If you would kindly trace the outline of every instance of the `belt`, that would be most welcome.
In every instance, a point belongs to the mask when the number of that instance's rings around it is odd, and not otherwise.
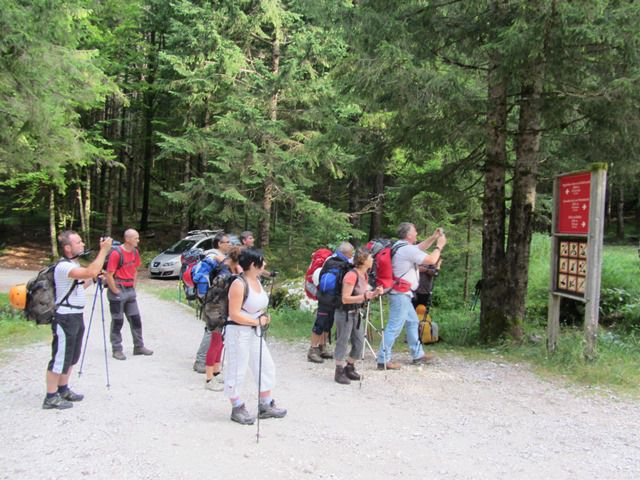
[[[119,283],[118,288],[123,289],[134,289],[134,286],[132,285],[120,285]]]

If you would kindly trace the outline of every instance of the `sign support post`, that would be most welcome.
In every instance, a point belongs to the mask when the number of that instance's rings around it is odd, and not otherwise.
[[[596,352],[600,295],[606,178],[606,164],[594,164],[590,172],[581,172],[559,175],[554,180],[554,206],[552,219],[551,270],[551,287],[549,295],[547,348],[550,354],[555,352],[559,335],[560,305],[563,297],[585,302],[585,344],[584,355],[587,360],[595,360]]]

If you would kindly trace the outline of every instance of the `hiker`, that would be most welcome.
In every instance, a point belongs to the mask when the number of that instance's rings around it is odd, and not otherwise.
[[[373,264],[373,257],[367,248],[359,248],[355,253],[353,264],[354,268],[347,272],[343,278],[341,296],[341,305],[335,309],[334,317],[336,328],[336,344],[334,353],[336,365],[334,379],[339,384],[350,384],[352,380],[360,381],[361,375],[356,371],[355,364],[356,360],[362,358],[364,346],[365,327],[366,327],[362,309],[366,302],[383,294],[384,290],[380,285],[373,291],[369,285],[368,273]],[[352,343],[351,348],[347,357],[348,342]]]
[[[51,323],[52,335],[52,355],[47,367],[46,380],[46,396],[42,405],[42,409],[64,409],[71,408],[74,402],[82,401],[85,396],[71,390],[68,385],[72,368],[78,361],[81,354],[84,326],[83,310],[86,303],[85,289],[94,283],[92,279],[99,275],[107,255],[111,249],[113,239],[106,237],[101,239],[99,252],[95,259],[85,268],[80,265],[77,259],[86,249],[81,237],[75,231],[65,230],[57,236],[63,259],[57,263],[54,271],[55,301],[58,306]]]
[[[336,306],[335,297],[324,295],[318,290],[318,306],[310,340],[310,347],[307,356],[308,361],[314,363],[323,363],[325,359],[329,359],[333,358],[333,354],[328,350],[327,344],[330,339],[331,332],[334,322],[334,313]],[[328,258],[325,264],[331,260],[344,262],[345,264],[351,263],[354,252],[354,248],[352,244],[345,241],[340,244],[332,256]]]
[[[209,347],[206,353],[205,368],[205,389],[213,391],[222,391],[224,388],[224,380],[222,374],[222,353],[224,345],[222,331],[225,323],[223,323],[212,328],[208,323],[207,327],[211,333],[211,338]],[[241,250],[241,246],[232,246],[228,252],[227,256],[224,261],[221,270],[217,275],[220,280],[219,284],[223,286],[228,284],[223,279],[228,276],[240,274],[241,270],[239,267],[239,257]],[[206,302],[203,306],[203,316],[206,318],[223,314],[220,310],[225,308],[220,301],[218,305],[210,305]],[[218,287],[218,283],[215,279],[211,288],[214,289]],[[227,299],[225,298],[225,304],[227,304]],[[226,296],[229,292],[224,292]]]
[[[406,335],[412,358],[412,363],[416,365],[423,364],[430,360],[431,356],[426,356],[418,335],[418,328],[419,320],[412,304],[412,292],[416,290],[419,284],[418,271],[419,265],[433,265],[438,262],[441,252],[447,241],[442,229],[438,228],[432,235],[416,245],[417,231],[413,223],[403,222],[398,226],[397,233],[399,239],[393,247],[394,253],[392,258],[393,284],[389,293],[389,301],[390,307],[388,323],[384,329],[383,337],[377,357],[377,367],[382,370],[387,369],[392,370],[399,369],[400,365],[391,361],[391,356],[393,345],[406,321]],[[435,241],[436,245],[430,254],[425,252]]]
[[[419,271],[419,283],[418,288],[415,290],[412,304],[415,309],[418,305],[431,306],[433,284],[434,280],[438,275],[441,267],[442,259],[440,258],[436,264],[428,265],[419,265],[418,269]]]
[[[225,343],[226,347],[224,388],[232,406],[231,420],[246,425],[253,424],[256,417],[248,412],[244,402],[240,396],[246,372],[249,367],[259,388],[259,399],[258,414],[260,418],[283,418],[288,411],[276,406],[272,396],[272,390],[275,385],[275,366],[264,337],[265,329],[269,326],[270,316],[266,313],[268,306],[269,298],[260,281],[260,276],[267,264],[261,251],[246,247],[240,254],[239,263],[244,273],[234,280],[230,287],[228,296],[229,304],[229,316],[225,330]]]
[[[106,279],[109,288],[107,292],[112,320],[111,324],[110,337],[113,358],[124,361],[126,357],[123,352],[121,331],[126,317],[129,324],[134,344],[133,355],[141,355],[148,356],[152,355],[153,351],[145,347],[142,332],[142,323],[137,301],[137,296],[135,288],[137,281],[137,269],[141,263],[138,247],[139,241],[139,233],[133,229],[127,229],[124,233],[124,243],[112,251],[109,257],[106,272]]]
[[[223,262],[231,246],[229,237],[226,233],[222,232],[217,234],[216,234],[213,240],[213,248],[207,252],[207,256],[216,262]],[[211,332],[205,325],[202,339],[196,354],[196,357],[193,366],[193,370],[198,373],[203,374],[206,372],[206,353],[211,342]]]
[[[253,233],[250,231],[244,231],[240,234],[239,239],[243,247],[252,248],[254,247],[255,239]]]

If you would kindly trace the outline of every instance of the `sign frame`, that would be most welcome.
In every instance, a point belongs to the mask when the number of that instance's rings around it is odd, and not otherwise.
[[[551,278],[549,296],[547,350],[552,354],[556,351],[559,332],[560,306],[562,298],[585,302],[585,315],[584,326],[586,343],[585,344],[584,355],[587,360],[595,360],[599,313],[603,240],[604,232],[605,200],[607,171],[607,164],[593,164],[589,170],[559,174],[554,179],[550,269]],[[583,179],[589,174],[589,203],[587,207],[589,212],[589,220],[586,230],[570,226],[569,231],[559,228],[560,197],[570,205],[561,213],[565,216],[569,211],[576,216],[580,213],[571,202],[584,202],[584,195],[574,200],[562,198],[559,189],[563,179]],[[573,267],[586,269],[586,276],[578,276],[577,271],[570,275],[569,268],[562,265],[568,272],[560,272],[560,261],[562,257],[570,262],[574,258],[570,255],[560,255],[561,242],[575,242],[579,253],[575,258],[575,265],[570,263]],[[557,288],[562,275],[566,275],[570,281],[572,276],[576,282],[584,277],[584,295],[579,294],[573,284],[574,292]],[[584,259],[584,243],[586,243],[586,259]],[[584,194],[583,190],[577,191],[573,194]],[[586,265],[579,262],[586,260]]]

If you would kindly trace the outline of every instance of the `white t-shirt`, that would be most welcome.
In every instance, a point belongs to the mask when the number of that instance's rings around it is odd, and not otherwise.
[[[416,245],[411,245],[403,240],[393,256],[392,263],[393,273],[394,277],[399,278],[410,283],[412,291],[417,290],[419,283],[419,278],[418,265],[422,264],[427,254]]]
[[[73,260],[69,261],[63,260],[56,265],[54,276],[56,299],[56,305],[61,301],[69,291],[74,281],[69,275],[70,270],[81,266],[78,262]],[[77,313],[81,313],[86,303],[85,290],[80,280],[79,282],[64,303],[58,307],[57,312],[61,314]],[[64,305],[68,303],[79,308],[70,308]]]

